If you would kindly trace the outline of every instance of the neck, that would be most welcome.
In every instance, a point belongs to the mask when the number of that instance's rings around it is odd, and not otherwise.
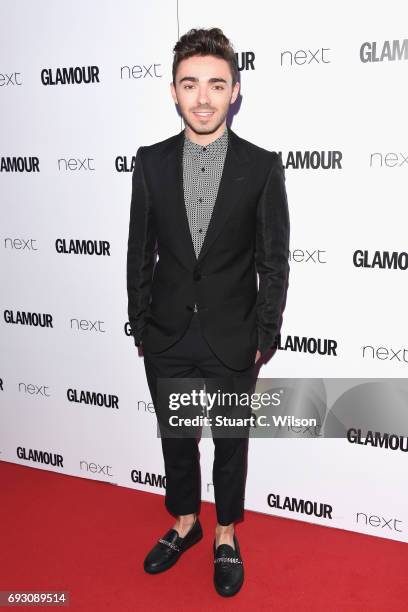
[[[185,125],[185,135],[188,139],[197,144],[204,146],[209,144],[221,136],[226,128],[226,120],[219,127],[216,131],[209,134],[199,134],[191,129],[188,125]]]

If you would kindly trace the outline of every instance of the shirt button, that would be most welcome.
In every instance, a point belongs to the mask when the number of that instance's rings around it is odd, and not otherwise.
[[[205,152],[207,150],[206,147],[203,147],[203,151]]]
[[[203,166],[201,169],[204,173],[205,169]]]
[[[203,229],[202,231],[202,227],[201,229],[200,227],[198,231],[201,233],[202,233]]]
[[[202,197],[200,197],[199,200],[200,204],[203,200]]]

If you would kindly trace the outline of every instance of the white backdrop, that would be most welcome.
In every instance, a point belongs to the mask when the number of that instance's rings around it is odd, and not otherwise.
[[[0,459],[163,494],[163,461],[142,359],[128,334],[125,266],[131,187],[131,161],[139,146],[151,144],[179,132],[183,127],[170,95],[172,49],[179,36],[192,27],[221,27],[233,43],[241,66],[241,102],[231,126],[240,136],[283,155],[291,220],[291,273],[281,341],[298,337],[335,340],[336,356],[281,349],[260,371],[260,377],[406,377],[406,269],[354,266],[352,254],[361,249],[371,262],[375,252],[406,252],[407,118],[407,7],[405,2],[376,3],[365,0],[349,6],[316,0],[285,3],[206,0],[204,19],[199,4],[182,0],[90,0],[65,3],[48,0],[3,0],[0,6],[2,28],[0,66],[1,138],[0,162],[1,216],[1,264]],[[245,506],[250,509],[407,542],[406,453],[350,444],[343,439],[251,439]],[[270,507],[267,502],[270,493],[329,504],[334,509],[330,519]],[[42,71],[55,77],[58,68],[97,66],[98,81],[90,83],[44,85]],[[108,241],[107,255],[59,253],[57,240]],[[212,439],[201,440],[203,499],[212,501]],[[70,401],[71,389],[117,396],[116,408]],[[306,159],[314,150],[317,161],[335,150],[340,157],[340,168],[309,167],[291,163],[297,156]],[[18,312],[50,314],[53,327],[14,324]],[[29,450],[61,455],[59,466],[45,463]],[[32,158],[38,158],[38,171],[28,172]]]

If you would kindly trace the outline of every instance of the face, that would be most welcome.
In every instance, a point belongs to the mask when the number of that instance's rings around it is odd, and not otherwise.
[[[181,61],[178,67],[176,75],[176,86],[171,82],[171,91],[173,99],[179,108],[185,123],[193,132],[200,135],[211,134],[224,127],[229,107],[236,100],[239,90],[239,82],[232,88],[232,76],[228,62],[224,59],[212,56],[194,56]]]

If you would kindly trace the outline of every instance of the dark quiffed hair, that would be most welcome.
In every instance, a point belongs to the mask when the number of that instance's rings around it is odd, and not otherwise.
[[[172,73],[174,85],[178,65],[184,59],[197,55],[212,55],[224,59],[229,63],[232,75],[232,87],[238,80],[239,72],[235,53],[232,45],[229,40],[219,28],[203,29],[197,29],[193,28],[181,37],[173,49],[174,55]]]

